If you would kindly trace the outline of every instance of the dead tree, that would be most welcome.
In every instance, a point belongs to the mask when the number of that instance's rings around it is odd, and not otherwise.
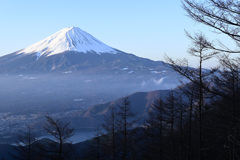
[[[51,146],[51,147],[49,152],[53,152],[49,154],[58,154],[55,156],[54,157],[60,160],[64,160],[73,150],[72,151],[71,145],[67,145],[67,141],[68,142],[70,143],[69,138],[73,136],[74,134],[74,129],[69,126],[70,124],[70,122],[65,123],[60,120],[61,119],[53,119],[50,115],[46,115],[45,117],[47,122],[45,123],[44,127],[45,131],[53,137],[56,143],[57,144],[51,143],[55,146]]]

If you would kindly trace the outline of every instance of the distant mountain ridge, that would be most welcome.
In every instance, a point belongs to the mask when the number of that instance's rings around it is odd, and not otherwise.
[[[135,118],[139,118],[139,123],[141,124],[147,116],[147,113],[151,110],[151,106],[154,101],[159,98],[165,99],[169,94],[172,90],[155,90],[157,91],[143,92],[139,92],[132,94],[128,96],[130,102],[131,110],[132,112],[136,114]],[[111,104],[116,104],[116,107],[122,100],[122,98],[113,101],[97,105],[90,107],[85,110],[78,112],[72,113],[74,114],[69,117],[74,117],[77,119],[71,122],[74,126],[78,126],[76,124],[84,128],[84,127],[88,128],[89,127],[96,127],[103,122],[104,115],[108,114],[110,112],[110,108]]]

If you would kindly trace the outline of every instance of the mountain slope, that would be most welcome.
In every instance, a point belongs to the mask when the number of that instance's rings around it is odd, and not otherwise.
[[[44,56],[40,57],[37,61],[35,60],[36,56],[32,54],[28,55],[19,55],[14,53],[0,58],[0,73],[22,73],[27,72],[31,73],[52,72],[58,72],[75,71],[89,73],[106,72],[106,73],[110,72],[112,73],[119,72],[124,70],[129,72],[150,73],[157,70],[157,72],[170,69],[163,65],[164,63],[159,61],[155,62],[148,59],[138,57],[134,55],[121,52],[117,54],[107,54],[101,55],[93,53],[83,54],[79,54],[79,52],[69,51],[67,52],[63,52],[62,54],[54,55],[48,57]]]
[[[129,54],[113,48],[109,46],[98,40],[91,35],[85,32],[80,29],[75,27],[65,28],[39,42],[36,43],[19,51],[0,57],[0,73],[26,73],[67,72],[72,71],[70,72],[100,73],[118,73],[124,71],[128,73],[159,73],[160,71],[169,70],[166,66],[163,66],[163,62],[158,61],[154,61],[147,59],[138,57],[132,54]]]
[[[19,52],[16,53],[19,54],[27,54],[36,53],[37,59],[42,55],[46,56],[50,56],[58,54],[64,52],[69,51],[73,51],[85,53],[90,52],[94,52],[98,54],[105,53],[111,53],[115,54],[117,51],[98,40],[96,38],[84,31],[79,28],[75,27],[67,27],[48,37],[43,40],[36,43],[24,49]]]
[[[85,128],[92,127],[96,127],[98,124],[103,122],[104,115],[105,115],[109,112],[110,104],[117,104],[122,101],[122,98],[119,99],[111,102],[92,106],[85,110],[84,111],[76,112],[72,115],[69,117],[74,117],[75,120],[71,119],[74,126],[77,126],[77,124],[82,127],[87,127]],[[129,102],[130,100],[131,109],[136,115],[136,117],[138,117],[143,121],[150,109],[151,105],[154,101],[155,100],[160,97],[164,99],[170,92],[170,90],[155,90],[157,91],[145,92],[138,92],[131,95],[129,95]]]

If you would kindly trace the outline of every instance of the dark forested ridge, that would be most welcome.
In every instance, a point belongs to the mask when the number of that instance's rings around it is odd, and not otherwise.
[[[165,159],[199,159],[199,142],[202,148],[201,155],[202,159],[227,159],[233,156],[237,156],[240,154],[238,149],[240,137],[238,133],[240,128],[239,122],[240,116],[240,101],[239,84],[231,84],[234,72],[226,71],[219,72],[220,76],[212,76],[211,82],[216,82],[208,88],[204,88],[204,101],[201,113],[201,135],[199,131],[199,87],[193,83],[186,84],[174,90],[166,92],[165,96],[157,96],[151,103],[143,121],[139,122],[136,112],[132,108],[132,104],[139,100],[138,98],[134,99],[124,98],[113,103],[109,103],[109,108],[102,123],[96,131],[96,137],[90,140],[75,144],[71,144],[68,138],[73,134],[69,131],[70,127],[60,119],[52,120],[51,123],[56,124],[57,128],[62,128],[62,135],[66,132],[68,136],[63,141],[55,140],[54,141],[45,139],[39,140],[30,139],[31,143],[25,143],[25,150],[30,145],[35,155],[39,155],[43,159],[52,159],[57,158],[59,154],[58,150],[60,142],[62,143],[62,159]],[[19,155],[19,150],[16,150],[16,146],[4,145],[1,156],[9,157],[9,153]],[[30,132],[24,132],[28,135],[34,134]],[[199,136],[202,135],[203,142],[201,142]],[[233,81],[239,82],[238,78]]]

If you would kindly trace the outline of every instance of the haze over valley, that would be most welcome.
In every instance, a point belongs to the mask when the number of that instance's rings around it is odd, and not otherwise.
[[[1,85],[0,96],[1,105],[0,110],[1,119],[0,124],[1,128],[0,133],[2,137],[14,135],[26,124],[31,123],[37,126],[41,126],[44,116],[48,113],[58,118],[69,119],[76,129],[93,128],[97,126],[97,119],[91,120],[96,115],[85,115],[81,113],[88,111],[89,107],[101,104],[105,104],[136,92],[147,92],[157,90],[173,89],[179,85],[178,76],[166,63],[159,61],[154,61],[136,56],[132,54],[126,53],[108,46],[84,31],[76,27],[67,27],[45,39],[19,51],[0,57],[0,81]],[[82,121],[87,118],[89,123],[84,125],[80,122],[76,121]],[[40,132],[42,128],[38,127]]]

